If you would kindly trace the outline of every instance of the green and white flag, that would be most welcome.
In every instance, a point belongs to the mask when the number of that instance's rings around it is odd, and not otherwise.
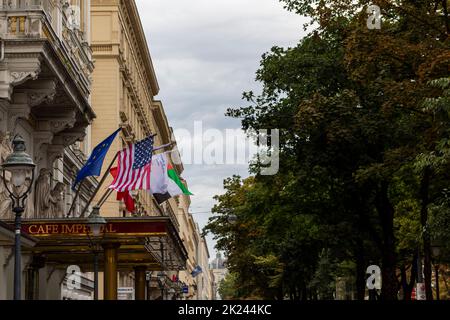
[[[181,180],[173,167],[169,162],[165,153],[160,154],[152,156],[151,174],[150,187],[150,191],[153,195],[158,203],[159,204],[164,202],[173,197],[184,194],[185,195],[193,195],[187,188]]]

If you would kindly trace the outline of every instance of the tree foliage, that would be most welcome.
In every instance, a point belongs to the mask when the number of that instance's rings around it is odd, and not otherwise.
[[[283,0],[287,9],[309,17],[314,30],[293,48],[274,47],[263,56],[255,78],[264,86],[260,93],[246,92],[242,96],[249,103],[249,107],[229,109],[226,115],[241,119],[243,130],[275,128],[280,129],[280,172],[273,176],[260,176],[258,161],[249,167],[254,176],[243,180],[236,176],[224,181],[225,194],[216,197],[217,204],[212,210],[219,215],[210,221],[204,231],[213,233],[218,241],[218,248],[227,251],[230,269],[236,276],[234,284],[240,297],[259,296],[263,298],[332,299],[333,278],[349,275],[355,277],[359,300],[365,297],[365,270],[369,264],[381,265],[383,281],[382,299],[395,300],[401,287],[405,299],[409,299],[416,277],[417,257],[423,255],[425,260],[425,279],[431,292],[430,246],[433,239],[445,240],[449,233],[448,218],[450,207],[446,197],[449,184],[450,47],[447,2],[437,1],[372,1],[382,9],[383,22],[381,30],[368,30],[367,25],[367,1]],[[233,225],[227,222],[230,215],[236,215],[239,221]]]

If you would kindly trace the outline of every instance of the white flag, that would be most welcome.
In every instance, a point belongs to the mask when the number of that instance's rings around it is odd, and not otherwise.
[[[150,187],[150,192],[153,194],[163,194],[167,193],[168,189],[168,185],[169,181],[167,173],[167,168],[168,164],[167,155],[164,153],[156,155],[155,154],[152,158],[151,170]]]

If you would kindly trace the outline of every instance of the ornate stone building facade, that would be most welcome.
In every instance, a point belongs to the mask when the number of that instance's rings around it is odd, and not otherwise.
[[[27,150],[37,165],[36,172],[36,183],[27,202],[24,219],[51,219],[64,217],[71,199],[70,184],[75,172],[80,168],[84,159],[83,141],[88,134],[87,128],[95,117],[90,101],[92,74],[94,67],[90,45],[90,9],[90,0],[0,0],[0,140],[1,162],[11,151],[9,146],[12,138],[17,135],[22,136],[26,142]],[[60,286],[64,273],[60,270],[54,270],[49,266],[44,266],[48,273],[44,276],[45,270],[40,277],[41,289],[53,285]],[[3,220],[12,218],[11,207],[2,181],[0,181],[0,215]],[[32,293],[33,297],[43,299],[56,297],[51,289]],[[25,253],[23,267],[24,274],[34,264],[39,263]],[[88,190],[96,185],[95,180],[90,180],[81,194],[82,201],[87,199]],[[9,298],[11,291],[6,288],[1,288],[2,294]],[[10,260],[0,267],[9,268]],[[25,296],[25,281],[23,281],[23,292]]]
[[[93,147],[121,126],[122,132],[111,147],[102,167],[105,171],[115,154],[129,143],[142,139],[151,134],[156,134],[155,147],[173,142],[172,133],[161,102],[155,99],[159,88],[139,15],[134,0],[0,0],[0,165],[11,152],[11,139],[18,134],[26,141],[27,150],[37,165],[36,178],[25,208],[22,265],[22,297],[29,299],[92,299],[93,244],[87,232],[86,217],[82,213],[99,182],[93,177],[87,179],[76,198],[71,188],[77,172],[84,164]],[[135,288],[135,298],[142,299],[147,289],[147,297],[157,298],[160,291],[158,285],[151,281],[144,287],[146,270],[152,271],[154,277],[162,269],[167,275],[166,294],[176,286],[172,279],[181,279],[189,288],[189,298],[197,297],[197,281],[189,274],[204,258],[204,252],[199,256],[200,237],[198,228],[189,212],[190,200],[188,196],[174,197],[160,206],[148,192],[138,192],[133,195],[136,201],[136,212],[126,212],[124,204],[112,195],[101,209],[101,214],[107,218],[99,255],[105,277],[99,276],[100,298],[115,299],[120,288]],[[11,201],[0,177],[0,299],[12,299],[14,234],[12,223]],[[76,267],[81,278],[79,288],[68,288],[68,269]],[[109,184],[110,178],[103,185],[90,207],[96,203]],[[179,175],[184,171],[183,164],[172,163]],[[132,228],[138,224],[141,234]],[[29,176],[23,188],[32,181]],[[74,209],[68,212],[73,203]],[[172,155],[179,157],[176,151]]]
[[[114,142],[105,160],[104,171],[116,153],[125,147],[129,143],[141,140],[152,134],[158,134],[155,141],[156,146],[170,142],[170,136],[166,135],[167,140],[163,141],[164,135],[159,134],[164,130],[168,130],[167,123],[157,123],[152,113],[154,108],[159,106],[154,100],[154,96],[158,94],[159,88],[136,6],[134,1],[112,0],[93,0],[91,7],[92,39],[92,48],[96,64],[96,69],[93,75],[94,80],[92,101],[94,109],[99,117],[92,127],[92,144],[95,145],[119,127],[123,128],[119,138]],[[154,215],[159,209],[148,192],[141,191],[133,194],[136,204],[136,212],[127,212],[124,203],[116,200],[115,193],[106,201],[101,210],[102,215],[111,217],[126,216]],[[119,278],[119,287],[126,288],[132,287],[134,282],[134,272],[124,272]],[[96,200],[101,197],[112,180],[109,176]]]
[[[210,255],[206,239],[203,237],[199,237],[199,241],[197,245],[197,249],[198,265],[202,267],[203,272],[196,278],[197,284],[197,300],[213,300],[213,290],[214,276],[212,272],[209,268],[209,263]],[[201,231],[197,223],[197,230],[198,234],[201,234]]]
[[[127,143],[142,139],[151,134],[156,134],[155,146],[164,145],[175,141],[161,101],[155,99],[159,92],[159,87],[139,14],[134,0],[92,0],[91,14],[92,36],[92,48],[96,66],[93,76],[93,86],[92,105],[98,117],[92,126],[93,146],[120,126],[124,129],[120,139],[116,141],[105,161],[109,163],[116,152],[125,147]],[[193,219],[189,212],[190,200],[189,196],[182,196],[172,199],[159,206],[149,192],[140,192],[135,195],[137,205],[136,216],[165,216],[170,218],[188,253],[188,258],[185,270],[172,269],[170,262],[174,254],[169,248],[165,248],[163,269],[167,274],[169,284],[175,276],[190,287],[189,297],[196,297],[196,281],[190,274],[197,264],[197,246],[200,236]],[[115,200],[113,195],[102,208],[102,216],[127,216],[132,213],[126,211],[124,204]],[[122,274],[119,286],[132,287],[134,274]],[[161,296],[158,285],[154,283],[150,296],[155,299]],[[180,161],[171,162],[180,176],[185,168]],[[179,154],[175,151],[171,156],[179,158]],[[105,185],[109,185],[110,177]],[[170,285],[166,288],[170,290]]]
[[[93,146],[119,127],[124,127],[123,134],[115,141],[104,163],[110,163],[116,152],[124,148],[127,143],[143,139],[151,134],[158,134],[155,141],[156,146],[170,142],[170,137],[168,131],[167,122],[158,123],[153,116],[154,109],[160,108],[164,118],[164,112],[160,103],[154,101],[154,97],[159,93],[159,88],[136,6],[133,1],[108,0],[110,1],[93,0],[91,9],[92,21],[92,46],[94,57],[96,61],[96,69],[93,76],[94,81],[92,102],[94,109],[100,118],[92,126]],[[123,204],[111,197],[102,208],[102,214],[110,216],[122,216],[128,214]],[[139,192],[136,196],[139,214],[151,214],[155,208],[152,198],[147,192]],[[110,177],[104,185],[109,185]]]

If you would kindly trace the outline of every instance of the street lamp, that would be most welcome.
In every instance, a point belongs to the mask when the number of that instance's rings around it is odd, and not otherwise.
[[[432,254],[434,258],[435,262],[435,272],[436,292],[436,300],[440,300],[439,280],[439,266],[438,259],[440,255],[440,245],[436,243],[432,243],[431,248]]]
[[[161,292],[161,299],[164,300],[164,285],[165,287],[166,276],[164,272],[159,272],[157,276],[158,280],[158,282]]]
[[[3,178],[3,182],[7,191],[12,201],[12,210],[15,214],[15,258],[14,281],[14,300],[21,300],[21,223],[22,215],[25,209],[25,202],[31,190],[34,179],[34,170],[36,166],[30,156],[26,152],[25,140],[20,136],[16,136],[12,142],[13,147],[13,151],[5,160],[1,166]],[[10,173],[13,190],[10,190],[6,180],[6,170]],[[26,179],[31,173],[31,180],[28,186],[24,189]]]
[[[102,230],[102,226],[104,232],[105,226],[107,222],[100,214],[100,208],[97,206],[93,208],[93,209],[90,215],[87,219],[87,224],[90,228],[90,232],[94,238],[94,242],[88,234],[89,239],[94,256],[94,300],[98,300],[98,255],[101,249],[100,246],[100,237]]]

